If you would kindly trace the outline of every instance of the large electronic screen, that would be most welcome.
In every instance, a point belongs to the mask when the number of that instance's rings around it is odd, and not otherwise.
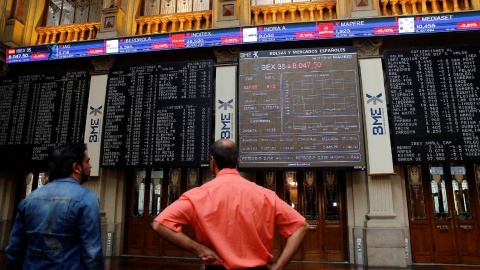
[[[41,167],[46,165],[46,159],[51,149],[67,142],[79,142],[83,141],[89,82],[90,78],[86,71],[76,71],[74,72],[30,74],[6,76],[0,79],[0,150],[2,154],[0,158],[0,167],[10,167],[14,166],[27,167]]]
[[[290,49],[265,51],[240,52],[239,69],[239,150],[240,157],[239,168],[285,168],[340,167],[363,168],[365,164],[363,131],[356,47],[333,47],[326,48]]]
[[[213,71],[213,63],[210,59],[201,61],[166,63],[145,66],[119,67],[110,69],[108,80],[105,114],[105,123],[102,141],[102,166],[113,167],[133,166],[160,167],[192,167],[209,166],[209,146],[211,142],[212,91]]]
[[[386,51],[385,56],[388,77],[393,133],[394,158],[396,163],[429,163],[458,162],[476,162],[480,157],[480,47],[459,47],[455,48],[435,48],[394,50]]]

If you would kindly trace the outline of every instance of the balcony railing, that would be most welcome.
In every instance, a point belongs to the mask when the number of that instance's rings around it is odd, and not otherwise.
[[[159,15],[137,17],[136,20],[138,27],[136,35],[140,35],[161,33],[193,30],[208,29],[212,27],[211,19],[212,17],[212,10],[207,11],[182,13]]]
[[[336,18],[336,1],[319,1],[315,2],[303,2],[282,4],[258,6],[251,6],[252,20],[252,24],[256,25],[260,24],[277,23],[304,21],[309,21],[329,19],[330,20]],[[260,16],[261,13],[264,16]]]
[[[97,33],[100,29],[101,21],[97,21],[95,22],[89,22],[73,24],[41,27],[35,29],[38,34],[37,45],[53,43],[71,42],[89,40],[95,39]]]
[[[470,0],[381,0],[380,3],[382,7],[382,15],[385,16],[415,14],[423,14],[445,12],[458,11],[471,10],[471,5]],[[398,10],[400,7],[401,11]]]

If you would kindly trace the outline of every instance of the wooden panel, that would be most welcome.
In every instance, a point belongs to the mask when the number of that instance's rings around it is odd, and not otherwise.
[[[429,229],[428,225],[419,225],[414,223],[416,222],[411,222],[410,232],[411,240],[412,257],[414,262],[432,263],[434,258],[433,253],[432,242],[430,236]]]
[[[436,258],[436,262],[443,263],[456,263],[455,255],[454,231],[450,225],[437,225],[440,226],[447,226],[449,229],[441,229],[436,226],[433,230],[433,235],[435,251]],[[435,223],[438,224],[440,223]]]
[[[323,243],[322,235],[322,231],[321,227],[316,227],[318,228],[309,230],[302,244],[302,259],[305,260],[323,260],[322,241]]]
[[[142,232],[145,236],[145,240],[144,255],[147,255],[158,256],[162,255],[162,248],[164,240],[154,231],[150,224],[150,223],[144,225],[144,231]]]
[[[410,211],[411,207],[410,196],[407,195],[409,211],[410,228],[412,255],[413,262],[422,263],[453,263],[476,264],[480,264],[480,244],[479,229],[477,225],[477,220],[480,213],[478,206],[478,198],[472,188],[469,195],[471,201],[472,211],[474,218],[466,221],[462,220],[457,220],[455,210],[452,186],[452,177],[449,173],[445,174],[446,192],[450,214],[450,219],[445,221],[435,220],[433,216],[433,206],[431,189],[428,177],[429,173],[426,166],[423,166],[423,183],[426,211],[428,215],[427,219],[423,220],[412,220]],[[475,187],[471,177],[469,178],[469,187]],[[472,168],[467,167],[467,176],[472,174]],[[444,172],[450,171],[449,166],[444,166]],[[408,182],[406,179],[406,184],[408,188]]]
[[[343,235],[343,229],[341,224],[329,224],[325,226],[325,250],[327,261],[345,261],[344,254],[344,249],[343,242],[344,244]]]
[[[480,263],[480,254],[479,240],[474,225],[466,225],[464,224],[459,226],[459,228],[455,229],[456,233],[457,241],[457,249],[459,253],[460,259],[460,263]]]
[[[142,254],[143,250],[144,243],[143,230],[143,224],[141,223],[137,223],[131,222],[128,227],[128,235],[127,252],[128,254],[132,254],[137,255]]]

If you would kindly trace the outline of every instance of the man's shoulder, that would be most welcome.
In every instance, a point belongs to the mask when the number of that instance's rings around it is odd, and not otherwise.
[[[35,190],[31,195],[34,195],[31,197],[44,196],[56,197],[59,196],[61,197],[66,196],[71,197],[75,199],[81,200],[83,198],[87,197],[91,198],[93,197],[98,198],[95,192],[75,182],[71,181],[66,181],[63,179],[59,179],[51,182],[42,187]]]

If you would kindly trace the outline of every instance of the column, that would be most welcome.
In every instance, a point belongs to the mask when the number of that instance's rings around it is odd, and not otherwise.
[[[227,102],[232,106],[224,106],[220,109],[217,109],[215,115],[215,140],[222,139],[229,139],[236,143],[236,127],[233,123],[237,123],[236,105],[237,71],[238,56],[240,51],[240,47],[234,46],[225,46],[223,47],[215,48],[214,53],[217,59],[216,72],[216,80],[215,107],[217,107],[223,103]],[[230,119],[229,123],[223,123],[221,122],[226,119]]]
[[[402,166],[393,166],[390,143],[390,136],[386,132],[384,137],[376,135],[374,139],[370,135],[372,128],[370,121],[372,110],[376,113],[383,115],[386,110],[385,101],[376,104],[364,102],[365,127],[367,159],[368,170],[366,174],[367,209],[359,209],[367,213],[357,213],[355,208],[355,217],[365,214],[366,219],[361,232],[359,227],[355,228],[352,242],[355,255],[362,253],[364,263],[371,267],[407,267],[410,249],[408,247],[409,240],[407,200]],[[357,48],[359,58],[362,87],[362,96],[366,94],[375,95],[383,92],[385,79],[382,67],[380,49],[382,45],[382,38],[360,38],[354,40],[354,44]],[[388,118],[385,114],[384,124],[388,127]]]

